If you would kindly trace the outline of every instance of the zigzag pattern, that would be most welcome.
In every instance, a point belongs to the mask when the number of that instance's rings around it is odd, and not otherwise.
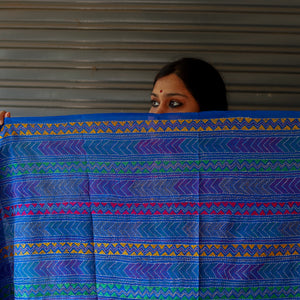
[[[300,168],[300,160],[240,160],[236,161],[232,160],[222,160],[168,161],[142,161],[133,162],[129,161],[123,162],[85,162],[87,161],[46,162],[11,164],[4,167],[0,168],[1,173],[0,178],[7,178],[15,176],[19,176],[39,174],[52,174],[79,173],[87,172],[91,174],[132,174],[175,173],[212,172],[287,172],[298,171]]]
[[[33,222],[29,222],[25,220],[22,222],[18,222],[17,226],[13,227],[6,223],[4,226],[6,235],[8,239],[21,239],[25,237],[30,239],[35,238],[40,236],[49,237],[53,236],[58,237],[64,236],[68,241],[68,237],[92,237],[93,231],[91,224],[84,219],[82,220],[75,219],[73,220],[71,219],[62,221],[59,217],[57,220],[48,220],[48,222],[44,222],[40,220]],[[102,236],[105,231],[105,226],[110,227],[106,221],[101,227],[101,223],[96,222],[94,226],[98,226],[101,230],[95,234],[97,235]]]
[[[240,203],[234,202],[216,202],[201,203],[193,202],[151,203],[146,203],[98,202],[76,202],[78,201],[66,202],[54,202],[21,204],[5,207],[0,210],[3,219],[22,216],[47,215],[82,215],[90,214],[97,215],[244,215],[248,216],[281,215],[295,215],[300,214],[300,201],[296,202],[273,202],[269,203],[261,202]]]
[[[231,298],[244,299],[267,299],[273,299],[300,298],[300,292],[299,287],[295,286],[290,287],[286,286],[270,287],[261,287],[255,288],[251,287],[231,288],[220,288],[216,287],[208,288],[202,288],[199,290],[196,288],[177,288],[141,286],[118,284],[97,284],[68,283],[64,284],[45,284],[29,286],[27,285],[17,285],[16,290],[17,290],[16,297],[44,297],[53,294],[59,296],[77,296],[96,295],[100,297],[117,297],[130,299],[134,298],[149,299],[164,299],[168,300],[179,299],[200,299],[227,299]]]
[[[106,279],[113,278],[125,278],[139,280],[180,280],[184,281],[189,280],[195,285],[199,283],[199,273],[203,281],[205,279],[235,280],[239,281],[260,280],[264,281],[275,280],[299,280],[300,264],[295,264],[293,260],[287,261],[277,260],[253,263],[249,262],[231,263],[230,261],[222,262],[208,261],[210,262],[203,262],[200,266],[197,261],[185,260],[184,262],[176,261],[151,262],[147,260],[120,261],[108,259],[94,261],[86,259],[61,259],[57,261],[53,260],[49,260],[35,261],[31,260],[15,261],[14,266],[14,275],[19,278],[36,278],[38,277],[43,278],[51,276],[91,276],[95,274]]]
[[[58,238],[62,236],[66,238],[76,236],[82,238],[92,237],[96,238],[113,237],[122,237],[128,240],[128,237],[145,238],[163,238],[166,236],[172,238],[179,238],[184,239],[195,236],[198,237],[199,233],[199,226],[197,221],[188,221],[180,220],[172,222],[169,222],[165,220],[151,222],[151,220],[139,220],[134,222],[118,220],[118,222],[114,221],[116,219],[109,221],[102,219],[94,220],[93,226],[85,219],[81,220],[75,217],[74,220],[69,218],[63,221],[59,216],[56,220],[48,220],[47,224],[42,221],[28,222],[19,222],[14,228],[6,224],[4,226],[8,238],[34,238],[42,235],[43,236],[54,237]]]
[[[7,223],[3,226],[9,240],[13,238],[20,239],[25,237],[31,239],[41,236],[58,238],[62,236],[66,238],[77,236],[81,238],[94,238],[115,237],[127,239],[134,237],[138,239],[162,239],[167,238],[173,239],[188,240],[193,237],[198,240],[200,235],[202,239],[242,239],[243,241],[249,239],[265,239],[266,236],[272,239],[280,239],[290,244],[291,239],[297,239],[300,234],[300,229],[298,216],[294,219],[273,220],[269,222],[260,217],[250,223],[247,218],[243,221],[218,220],[212,221],[204,215],[200,217],[202,221],[199,226],[197,215],[194,221],[186,220],[182,218],[172,218],[173,222],[169,222],[165,219],[152,221],[148,219],[140,220],[135,222],[125,221],[121,219],[116,222],[114,217],[112,221],[108,221],[103,218],[94,220],[93,227],[86,219],[78,220],[75,215],[73,220],[69,219],[63,221],[58,216],[57,220],[49,220],[46,224],[40,220],[31,223],[26,221],[18,222],[16,226],[12,226]]]
[[[232,194],[239,195],[300,195],[300,177],[294,177],[272,177],[265,178],[251,177],[239,178],[235,177],[196,178],[169,178],[165,177],[158,180],[151,176],[145,181],[146,177],[139,177],[137,175],[135,180],[130,178],[113,179],[100,178],[96,179],[92,178],[89,180],[85,178],[62,178],[58,179],[54,178],[50,181],[45,180],[29,179],[26,181],[16,181],[0,186],[0,192],[3,196],[3,199],[12,198],[35,198],[44,195],[51,195],[55,196],[66,195],[107,195],[123,197],[147,197],[156,196],[166,197],[184,195],[218,194],[223,195],[228,195]]]
[[[178,137],[168,138],[161,136],[151,139],[123,139],[119,140],[109,139],[100,136],[94,140],[70,139],[50,140],[46,140],[42,137],[36,141],[21,141],[17,144],[9,143],[2,145],[1,156],[5,159],[11,159],[12,153],[15,158],[36,155],[43,155],[49,157],[62,157],[68,155],[76,155],[77,157],[89,155],[107,158],[108,155],[114,157],[119,161],[121,157],[136,155],[153,155],[159,155],[164,154],[169,155],[198,154],[199,152],[206,153],[255,153],[260,154],[264,153],[268,154],[277,153],[299,153],[300,145],[300,137],[281,136],[276,138],[260,137],[226,137],[198,139],[197,136],[182,138]],[[243,159],[236,163],[235,167],[239,168],[239,163],[243,163]],[[246,163],[243,167],[251,167]],[[133,166],[139,162],[133,161]],[[147,167],[147,162],[142,167]],[[265,162],[264,158],[259,158]],[[252,164],[257,161],[252,160]],[[205,168],[205,163],[201,166]],[[221,162],[215,160],[215,163]],[[206,163],[212,163],[212,161]]]
[[[14,276],[21,278],[47,278],[53,276],[92,276],[96,275],[105,278],[123,278],[145,280],[184,280],[190,280],[193,285],[197,285],[199,281],[199,269],[198,262],[187,261],[185,262],[162,262],[134,261],[130,262],[111,260],[99,260],[95,261],[86,259],[82,260],[78,259],[64,259],[62,258],[58,260],[45,260],[35,261],[31,260],[15,261],[14,266]]]
[[[25,285],[17,285],[17,296],[22,297],[41,297],[53,294],[57,296],[96,296],[101,297],[101,299],[111,298],[140,299],[169,299],[167,300],[176,299],[198,299],[199,292],[198,288],[187,288],[181,287],[177,288],[154,286],[155,287],[145,286],[118,284],[91,284],[73,283],[71,284],[68,283],[64,284],[50,284],[34,285],[29,287]]]
[[[89,134],[110,133],[121,134],[130,133],[134,134],[139,133],[166,132],[220,131],[238,130],[249,131],[253,131],[257,130],[261,131],[300,130],[300,121],[296,118],[273,118],[257,119],[253,118],[241,117],[239,118],[226,118],[206,119],[196,120],[198,119],[182,120],[147,120],[125,121],[99,121],[77,122],[68,122],[51,124],[39,123],[34,123],[30,124],[26,123],[5,124],[6,131],[0,135],[1,139],[3,137],[19,135],[56,135],[79,134]]]
[[[168,242],[164,242],[164,236],[168,239],[189,241],[190,238],[201,236],[202,240],[219,239],[240,239],[244,242],[248,239],[265,239],[266,236],[270,239],[280,239],[290,244],[291,239],[297,239],[300,234],[299,220],[292,220],[267,222],[260,218],[255,222],[242,221],[236,222],[222,222],[221,220],[213,222],[209,221],[204,218],[200,226],[197,221],[174,220],[171,224],[165,220],[155,220],[151,222],[148,220],[141,220],[134,223],[123,221],[116,222],[103,220],[94,221],[93,227],[85,220],[80,221],[76,219],[62,222],[59,217],[56,222],[50,220],[45,224],[39,220],[32,223],[26,222],[18,222],[18,226],[13,227],[6,224],[4,227],[8,239],[14,238],[19,239],[28,238],[26,239],[38,238],[39,236],[59,238],[63,236],[68,240],[76,236],[82,240],[90,239],[94,237],[95,239],[112,238],[117,238],[123,241],[133,237],[137,239],[162,239],[162,244],[168,244]]]
[[[231,221],[225,222],[220,221],[218,222],[210,222],[200,223],[199,229],[199,236],[217,238],[222,238],[226,237],[230,238],[253,239],[265,239],[265,237],[275,238],[273,239],[280,238],[289,241],[290,238],[297,238],[300,233],[299,220],[295,220],[277,221],[273,220],[269,222],[263,219],[257,219],[256,222],[251,222],[239,220],[238,222]]]
[[[198,245],[166,244],[118,243],[99,243],[61,242],[45,242],[41,243],[17,244],[16,245],[6,246],[0,250],[0,256],[5,259],[10,256],[25,256],[65,254],[72,254],[118,256],[156,256],[173,257],[177,256],[200,257],[204,257],[208,256],[213,257],[266,257],[295,256],[300,255],[300,244],[291,243],[287,244],[274,244],[270,245],[258,244],[228,244],[224,245],[206,244]]]
[[[300,273],[300,264],[296,264],[292,261],[281,261],[264,261],[263,263],[258,261],[254,263],[247,263],[239,262],[241,263],[220,262],[213,262],[206,264],[201,264],[201,269],[200,271],[204,279],[205,278],[214,278],[224,280],[236,280],[240,281],[259,280],[263,281],[274,280],[295,280],[299,279]]]
[[[200,299],[232,299],[230,298],[237,299],[296,299],[300,296],[300,291],[299,286],[278,286],[270,287],[261,286],[257,287],[244,287],[236,288],[224,287],[200,288]]]
[[[94,265],[92,260],[86,260],[82,261],[74,259],[66,260],[59,259],[61,260],[47,261],[45,260],[36,261],[28,260],[24,260],[21,262],[14,262],[14,275],[18,278],[46,278],[54,276],[60,277],[69,276],[91,275],[95,274]]]

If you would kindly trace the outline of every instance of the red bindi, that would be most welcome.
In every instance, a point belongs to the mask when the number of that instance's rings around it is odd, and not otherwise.
[[[164,92],[162,91],[164,90],[160,90],[160,93]]]

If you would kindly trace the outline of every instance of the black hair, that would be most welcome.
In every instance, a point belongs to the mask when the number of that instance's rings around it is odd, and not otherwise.
[[[219,72],[210,64],[200,59],[194,58],[182,58],[182,59],[172,62],[164,66],[157,74],[154,80],[153,87],[157,80],[174,73],[183,81],[186,87],[198,103],[200,107],[200,111],[227,110],[228,108],[225,84]]]

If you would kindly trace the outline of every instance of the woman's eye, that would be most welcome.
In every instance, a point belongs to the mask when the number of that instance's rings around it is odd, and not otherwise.
[[[159,106],[159,102],[155,100],[151,100],[151,106],[154,107],[158,107]]]
[[[174,100],[172,100],[171,102],[170,100],[169,106],[173,108],[174,108],[178,107],[182,105],[182,103]]]

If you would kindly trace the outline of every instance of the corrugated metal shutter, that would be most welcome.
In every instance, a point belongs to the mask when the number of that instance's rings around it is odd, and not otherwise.
[[[239,1],[235,0],[153,1],[142,0],[136,1],[49,1],[24,1],[0,1],[0,109],[10,110],[15,116],[36,115],[50,115],[122,111],[147,112],[153,77],[158,69],[167,62],[185,56],[204,58],[216,66],[222,73],[228,88],[230,109],[263,109],[300,110],[300,0],[251,0]]]

